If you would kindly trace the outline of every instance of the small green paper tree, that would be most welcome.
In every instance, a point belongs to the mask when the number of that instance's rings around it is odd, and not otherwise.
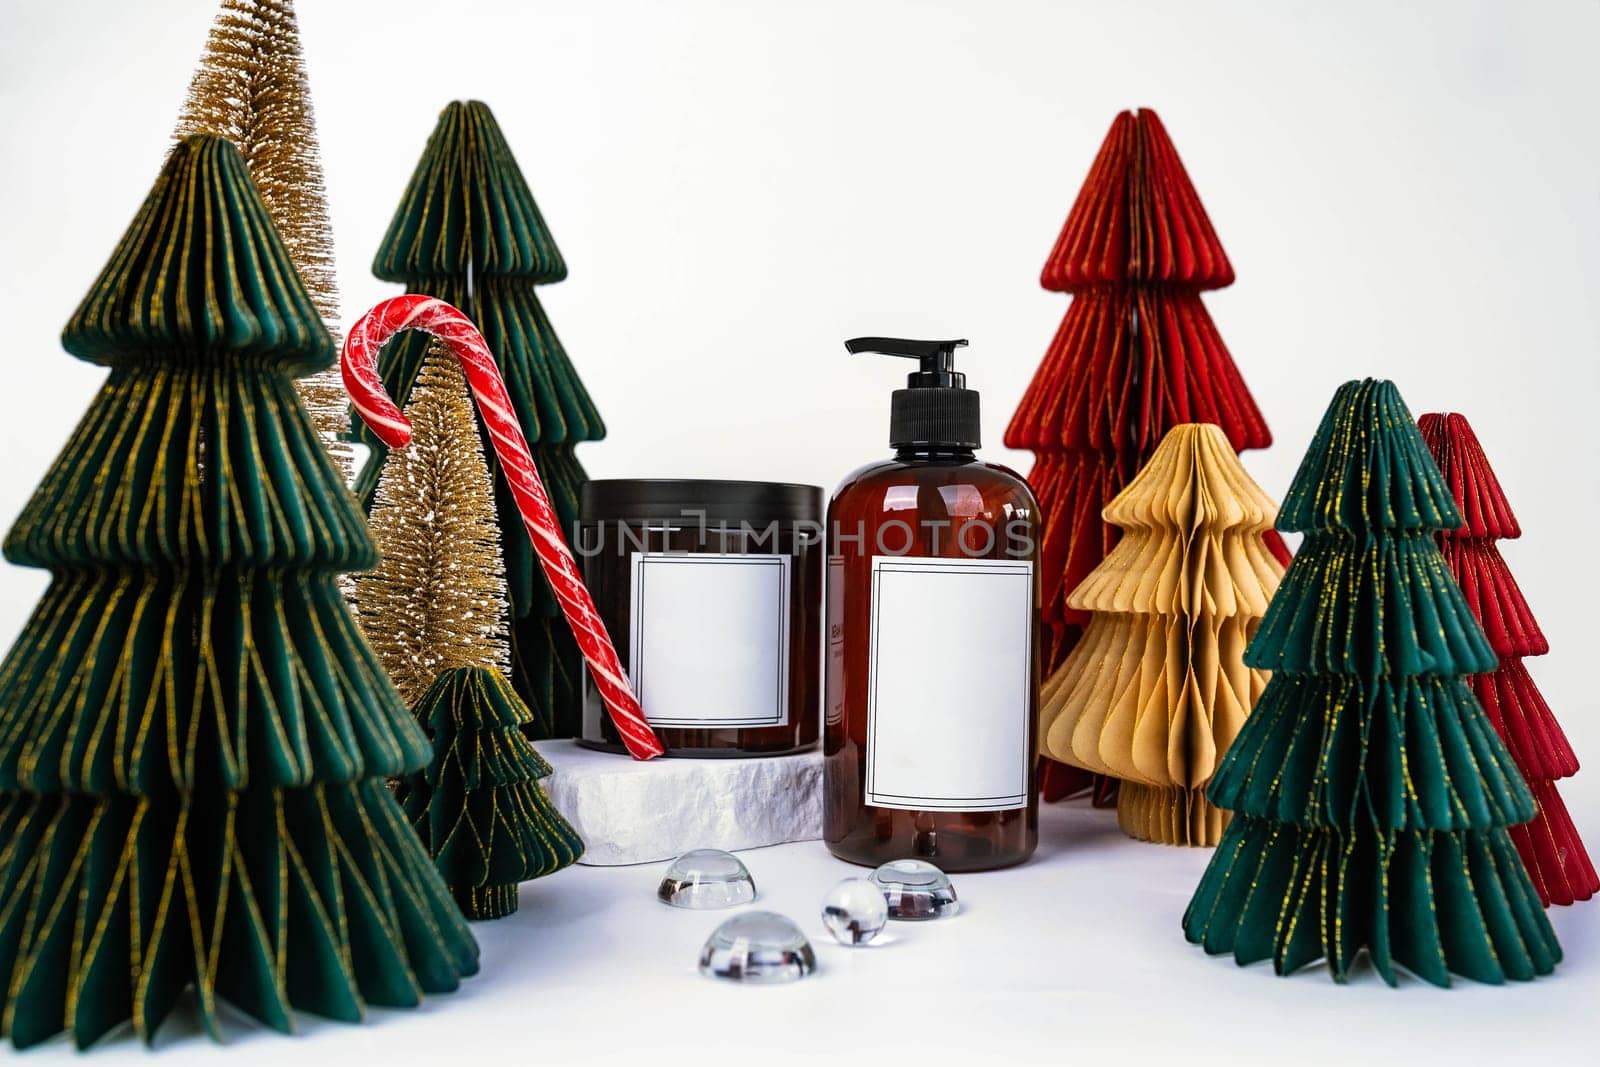
[[[1534,816],[1533,798],[1463,676],[1494,669],[1495,657],[1434,541],[1435,533],[1463,524],[1450,491],[1392,382],[1369,380],[1340,387],[1281,507],[1278,528],[1307,535],[1245,654],[1246,664],[1275,673],[1213,778],[1208,798],[1234,815],[1184,917],[1185,933],[1212,953],[1231,952],[1241,964],[1270,958],[1281,975],[1325,957],[1335,979],[1343,982],[1362,951],[1391,986],[1399,965],[1435,985],[1448,985],[1451,972],[1491,984],[1549,973],[1561,951],[1506,828]]]
[[[587,478],[574,453],[576,443],[603,439],[606,429],[541,306],[535,288],[565,279],[567,269],[490,108],[475,101],[450,103],[441,114],[377,254],[373,270],[380,279],[404,283],[408,291],[436,296],[463,310],[481,330],[498,365],[558,519],[569,531],[576,522],[579,490]],[[490,451],[512,620],[512,681],[535,715],[535,738],[575,736],[580,722],[579,652],[543,575],[509,488]],[[428,343],[416,334],[398,337],[380,354],[379,367],[387,391],[404,408],[422,366]],[[356,438],[374,448],[375,457],[357,480],[357,491],[369,506],[387,452],[365,426],[355,426]]]
[[[520,731],[532,715],[498,669],[462,666],[441,672],[413,710],[432,735],[436,758],[427,770],[409,779],[402,791],[405,809],[467,917],[486,920],[511,914],[518,906],[518,882],[543,876],[576,862],[584,849],[581,840],[552,804],[538,782],[553,771]]]
[[[127,1020],[148,1041],[186,988],[194,987],[202,1024],[218,1036],[222,999],[276,1029],[289,1030],[294,1008],[355,1022],[368,1004],[406,1007],[476,971],[477,947],[384,779],[426,766],[430,749],[346,610],[335,576],[377,562],[361,517],[296,394],[292,379],[331,364],[334,350],[234,146],[218,137],[194,136],[179,143],[112,258],[64,331],[65,348],[111,374],[4,543],[11,562],[50,569],[52,582],[0,669],[0,1028],[21,1048],[68,1029],[81,1047]]]

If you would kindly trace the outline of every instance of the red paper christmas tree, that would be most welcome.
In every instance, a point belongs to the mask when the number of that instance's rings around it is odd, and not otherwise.
[[[1522,662],[1524,657],[1547,654],[1548,643],[1494,542],[1521,536],[1520,528],[1478,440],[1465,417],[1453,414],[1422,414],[1418,424],[1461,509],[1465,526],[1440,535],[1442,551],[1501,663],[1495,672],[1473,676],[1469,683],[1511,753],[1534,797],[1538,811],[1533,820],[1509,831],[1544,903],[1569,904],[1592,897],[1600,887],[1596,871],[1553,782],[1574,775],[1580,767],[1568,740]]]
[[[1068,606],[1066,597],[1102,560],[1121,534],[1102,518],[1102,510],[1148,459],[1169,429],[1184,422],[1216,423],[1236,451],[1269,446],[1271,435],[1199,295],[1232,284],[1235,274],[1165,129],[1152,110],[1117,115],[1041,274],[1044,288],[1074,295],[1063,322],[1011,420],[1003,440],[1008,447],[1034,451],[1037,460],[1029,476],[1046,518],[1042,562],[1045,671],[1057,668],[1088,622],[1086,613]],[[1088,784],[1080,772],[1051,763],[1042,778],[1045,799],[1057,799]],[[1289,555],[1277,533],[1268,532],[1273,553],[1286,563]]]

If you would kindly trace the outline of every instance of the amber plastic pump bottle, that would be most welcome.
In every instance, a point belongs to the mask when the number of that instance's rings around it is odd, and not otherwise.
[[[832,497],[828,518],[828,638],[824,740],[826,787],[825,838],[832,853],[866,866],[909,857],[925,859],[950,872],[997,868],[1025,861],[1037,844],[1035,753],[1038,707],[1039,516],[1037,503],[1023,479],[1007,468],[979,461],[979,398],[954,368],[954,350],[968,342],[859,338],[846,342],[847,350],[915,358],[921,366],[892,397],[889,439],[894,458],[866,465],[847,477]]]

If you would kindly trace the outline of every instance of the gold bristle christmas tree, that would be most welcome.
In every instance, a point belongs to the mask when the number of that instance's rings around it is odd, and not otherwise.
[[[176,141],[195,134],[220,136],[235,143],[314,305],[338,345],[339,305],[331,234],[316,130],[293,0],[223,0],[199,66],[192,79],[174,134]],[[349,427],[348,404],[337,365],[295,382],[315,427],[348,484],[353,475],[354,450],[346,439]]]
[[[1118,544],[1067,598],[1069,608],[1092,613],[1085,634],[1044,688],[1041,717],[1041,748],[1050,758],[1123,780],[1117,804],[1121,828],[1135,838],[1176,844],[1215,845],[1224,827],[1225,815],[1203,797],[1203,790],[1266,683],[1265,673],[1245,666],[1241,656],[1285,570],[1263,538],[1276,517],[1276,507],[1247,474],[1220,428],[1212,424],[1179,424],[1166,435],[1148,463],[1105,509],[1104,518],[1124,531]]]
[[[410,445],[390,455],[378,484],[369,523],[384,558],[378,568],[356,580],[356,605],[361,624],[381,662],[433,743],[431,766],[401,782],[400,793],[407,813],[464,913],[472,919],[497,918],[517,909],[517,882],[545,875],[575,862],[584,846],[537,784],[552,771],[521,732],[534,716],[509,683],[508,603],[491,477],[472,409],[466,378],[456,362],[436,340],[429,347],[405,411],[413,432]]]
[[[456,361],[434,341],[405,412],[414,429],[412,443],[389,458],[368,520],[383,557],[379,568],[357,578],[356,610],[370,641],[403,698],[414,705],[443,669],[472,666],[509,670],[506,591],[491,480],[464,376]]]

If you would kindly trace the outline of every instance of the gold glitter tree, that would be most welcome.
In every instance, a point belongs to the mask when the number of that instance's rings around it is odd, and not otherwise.
[[[402,697],[413,706],[441,672],[449,668],[475,666],[508,671],[507,598],[492,484],[463,372],[436,340],[431,346],[405,412],[414,432],[411,445],[392,454],[384,469],[369,521],[383,558],[379,568],[357,577],[355,602],[362,626]]]
[[[491,478],[463,372],[436,339],[429,345],[405,412],[414,433],[409,446],[390,455],[378,485],[369,523],[384,558],[378,569],[357,579],[356,604],[363,628],[384,666],[432,742],[433,758],[427,768],[402,780],[398,791],[408,817],[467,918],[496,919],[517,910],[517,883],[567,867],[581,855],[584,844],[538,785],[552,770],[521,733],[534,715],[509,683],[508,603]]]
[[[332,241],[316,130],[293,0],[223,0],[175,128],[176,141],[197,133],[224,137],[236,145],[316,309],[339,344],[339,304]],[[353,474],[354,452],[348,440],[349,406],[336,365],[295,383],[319,434],[348,484]]]

